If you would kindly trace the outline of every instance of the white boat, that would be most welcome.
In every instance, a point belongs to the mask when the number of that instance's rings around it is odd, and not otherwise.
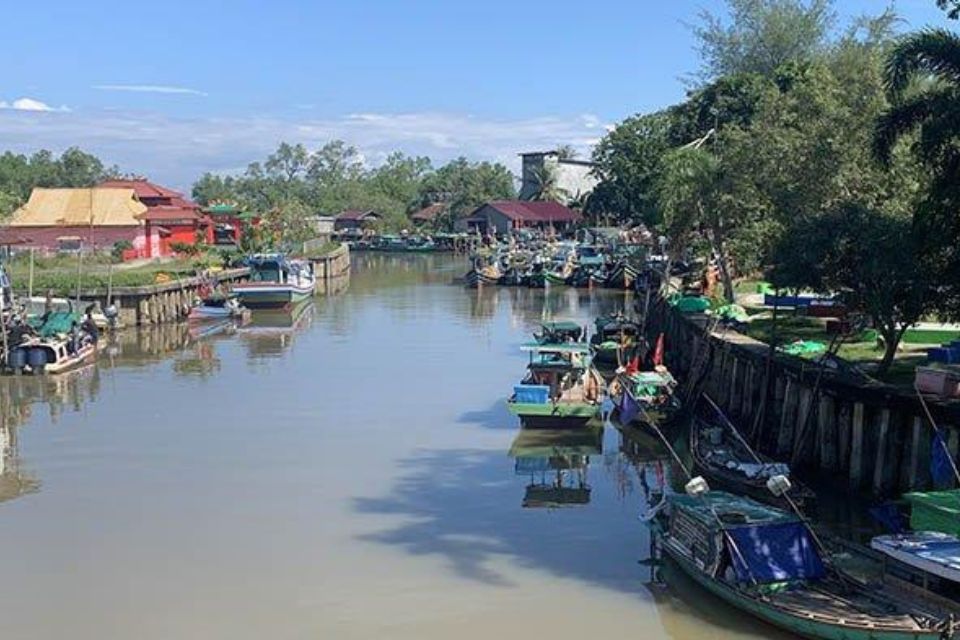
[[[931,531],[904,533],[878,536],[872,539],[871,544],[872,548],[904,564],[941,578],[960,583],[960,538],[949,534]]]
[[[82,340],[74,349],[71,345],[71,338],[50,337],[52,338],[36,338],[25,341],[13,350],[22,353],[23,370],[36,374],[46,374],[53,375],[70,371],[94,361],[98,352],[97,343]]]
[[[197,305],[193,307],[188,315],[188,320],[193,321],[219,320],[243,317],[247,311],[239,302],[235,296],[210,296],[200,301]]]
[[[313,296],[317,284],[312,264],[308,261],[289,259],[280,254],[263,254],[249,257],[247,263],[251,270],[251,280],[234,285],[233,292],[244,306],[252,309],[277,308],[287,308]]]

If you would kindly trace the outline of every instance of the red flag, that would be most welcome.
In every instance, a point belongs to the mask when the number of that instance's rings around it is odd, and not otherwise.
[[[656,344],[654,353],[653,358],[653,363],[655,366],[659,366],[663,364],[664,350],[664,335],[662,332],[658,337]]]
[[[636,356],[630,360],[625,368],[625,372],[627,376],[634,374],[638,372],[640,368],[639,356]]]

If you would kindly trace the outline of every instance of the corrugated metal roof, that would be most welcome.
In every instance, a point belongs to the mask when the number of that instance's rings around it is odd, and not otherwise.
[[[139,198],[184,198],[182,193],[153,183],[143,178],[135,178],[133,179],[116,179],[103,181],[96,187],[101,188],[126,188],[133,189]]]
[[[530,222],[572,222],[581,220],[581,214],[557,202],[540,202],[513,200],[504,201],[493,201],[486,204],[512,220],[520,220]]]
[[[147,207],[138,200],[133,189],[109,188],[81,188],[75,189],[63,188],[57,189],[35,188],[26,204],[14,212],[9,227],[34,227],[80,225],[105,226],[137,226],[141,224],[139,216],[147,211]]]

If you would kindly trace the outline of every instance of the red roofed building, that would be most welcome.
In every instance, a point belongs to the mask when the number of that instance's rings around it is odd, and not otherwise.
[[[581,221],[582,217],[579,213],[557,202],[522,201],[518,200],[505,200],[488,202],[457,222],[457,229],[463,231],[479,231],[484,234],[489,233],[507,234],[512,231],[527,228],[562,231]]]
[[[447,216],[449,212],[449,203],[435,203],[410,214],[409,217],[412,222],[417,225],[426,225],[424,226],[435,225],[440,220]]]
[[[209,244],[213,243],[213,226],[210,219],[201,209],[199,205],[188,199],[181,193],[153,183],[141,178],[108,180],[101,183],[97,188],[109,188],[132,189],[141,203],[147,207],[147,211],[139,216],[146,226],[145,236],[149,241],[137,257],[156,257],[173,255],[172,245],[179,243],[186,244],[197,244],[198,238]]]

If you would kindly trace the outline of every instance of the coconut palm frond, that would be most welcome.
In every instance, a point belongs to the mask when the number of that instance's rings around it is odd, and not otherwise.
[[[957,98],[956,90],[944,88],[938,91],[925,92],[903,100],[880,116],[874,129],[873,149],[875,157],[887,166],[890,162],[893,148],[901,137],[921,126],[926,121],[940,113],[954,112],[954,105]]]
[[[894,97],[900,97],[916,77],[929,74],[939,79],[954,83],[960,83],[960,37],[944,29],[928,29],[907,37],[897,44],[891,52],[887,64],[885,80],[888,92]]]

